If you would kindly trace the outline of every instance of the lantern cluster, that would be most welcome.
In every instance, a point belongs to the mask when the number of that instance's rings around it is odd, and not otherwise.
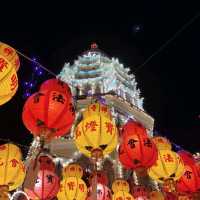
[[[22,116],[23,122],[27,129],[34,135],[42,137],[46,139],[50,139],[54,137],[58,137],[63,135],[69,133],[70,130],[75,118],[75,113],[70,89],[68,85],[56,79],[51,79],[44,82],[41,86],[40,91],[30,96],[25,103]]]
[[[143,126],[138,123],[133,121],[129,121],[123,126],[121,131],[122,141],[119,148],[119,157],[120,161],[126,168],[134,170],[141,168],[146,168],[144,169],[151,167],[155,162],[157,158],[157,150],[156,146],[152,141],[147,134],[146,130]]]
[[[14,49],[8,45],[0,42],[0,105],[2,105],[9,101],[15,94],[18,88],[18,81],[17,72],[19,68],[20,64],[19,58],[17,54],[15,49]]]
[[[110,153],[116,148],[118,141],[118,135],[116,126],[113,120],[110,112],[108,106],[99,103],[96,103],[89,105],[83,113],[83,118],[76,128],[75,137],[75,143],[80,152],[81,152],[88,157],[98,158],[102,158],[105,155]]]
[[[87,187],[84,181],[81,179],[83,175],[83,170],[80,165],[76,164],[69,164],[68,166],[64,167],[63,172],[63,179],[60,184],[60,188],[58,193],[57,196],[58,200],[68,199],[69,200],[75,200],[73,199],[80,200],[85,200],[87,196]]]
[[[134,200],[134,198],[129,192],[130,190],[128,182],[122,179],[118,179],[114,181],[112,185],[112,190],[114,194],[113,193],[112,200]]]
[[[24,180],[25,176],[25,167],[21,159],[22,159],[22,155],[20,150],[16,145],[8,143],[9,144],[6,144],[0,145],[0,197],[4,198],[5,197],[8,195],[8,191],[12,191],[21,186]]]
[[[50,200],[54,198],[57,194],[59,189],[60,183],[58,176],[56,174],[55,169],[55,165],[53,161],[49,156],[45,155],[38,157],[39,170],[35,182],[35,184],[32,190],[27,188],[25,188],[25,191],[31,200],[35,200],[39,199],[44,200]]]

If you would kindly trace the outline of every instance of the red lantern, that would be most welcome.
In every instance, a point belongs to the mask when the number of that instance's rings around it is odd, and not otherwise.
[[[124,167],[133,169],[142,168],[147,168],[153,165],[155,162],[157,158],[157,149],[155,145],[149,137],[142,132],[143,133],[137,132],[132,132],[129,130],[126,134],[126,128],[124,128],[124,137],[123,144],[120,146],[119,151],[119,157],[120,161],[124,166]]]
[[[94,172],[90,175],[89,180],[90,186],[92,183],[92,178],[93,180],[94,176],[97,176],[97,183],[103,184],[104,185],[108,185],[108,181],[109,183],[108,178],[106,175],[104,171],[96,171]]]
[[[50,171],[46,170],[40,170],[38,174],[38,175],[33,191],[28,189],[25,189],[25,193],[26,192],[30,199],[34,200],[38,199],[43,200],[49,200],[55,197],[59,190],[59,179],[56,174]]]
[[[177,200],[177,197],[175,193],[171,193],[167,192],[165,194],[165,200]]]
[[[111,192],[109,188],[106,186],[102,184],[99,184],[98,182],[97,187],[97,198],[95,199],[100,200],[111,200],[112,198]],[[91,186],[89,189],[89,192],[87,200],[92,200],[93,198],[92,199],[93,195],[93,189]]]
[[[68,97],[69,96],[64,93],[57,91],[46,91],[44,92],[38,92],[30,96],[27,100],[24,106],[22,117],[25,126],[35,135],[39,136],[43,136],[47,138],[51,138],[57,136],[61,136],[69,132],[70,129],[74,120],[75,116],[74,108],[72,104],[72,99]]]
[[[145,128],[139,123],[132,120],[129,121],[122,127],[121,134],[123,138],[127,135],[132,135],[134,134],[139,135],[143,135],[147,136],[147,132]]]
[[[197,169],[196,165],[185,165],[185,171],[183,175],[177,183],[177,190],[181,192],[197,192],[200,188],[200,175]]]
[[[185,164],[187,164],[192,165],[190,164],[194,165],[195,164],[195,160],[192,154],[189,152],[182,150],[180,151],[178,151],[178,153],[182,159],[184,163]]]
[[[40,90],[41,92],[46,91],[57,91],[68,94],[70,99],[71,97],[71,91],[68,85],[60,80],[55,78],[51,79],[50,79],[42,83],[41,88],[40,86]]]
[[[141,185],[136,185],[138,186],[133,186],[132,190],[131,191],[132,194],[134,198],[141,197],[147,197],[148,195],[148,191],[146,187]]]
[[[38,160],[40,164],[40,170],[48,170],[54,172],[55,172],[55,165],[52,159],[48,156],[47,156],[43,155],[45,156],[40,156]]]

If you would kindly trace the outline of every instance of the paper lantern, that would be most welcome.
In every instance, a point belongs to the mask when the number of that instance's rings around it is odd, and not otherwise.
[[[122,179],[118,179],[114,181],[112,185],[112,191],[115,193],[119,191],[129,192],[130,190],[129,185],[127,181]]]
[[[107,105],[101,104],[97,102],[98,103],[93,103],[88,106],[84,111],[82,114],[83,114],[83,118],[92,117],[94,115],[100,115],[104,117],[106,117],[110,119],[112,119],[112,116],[110,110]]]
[[[156,145],[158,150],[171,150],[172,148],[171,144],[167,138],[159,136],[155,136],[157,137],[153,137],[153,141]]]
[[[107,176],[105,172],[103,171],[95,171],[90,175],[89,180],[90,186],[92,184],[92,180],[94,177],[95,175],[97,179],[97,183],[99,183],[104,185],[108,185],[109,181]]]
[[[120,133],[123,138],[127,136],[128,135],[140,135],[147,136],[147,132],[145,128],[138,122],[132,121],[134,120],[130,120],[124,125],[123,126]]]
[[[132,194],[134,198],[141,197],[147,197],[148,195],[148,190],[145,186],[141,185],[137,185],[133,186],[133,187],[131,191],[131,195]]]
[[[148,173],[151,178],[157,181],[162,183],[166,180],[168,179],[177,180],[183,175],[185,168],[182,160],[178,154],[170,150],[159,150],[158,153],[158,158],[156,162],[153,166],[148,169]]]
[[[152,200],[165,200],[165,199],[162,193],[158,191],[153,191],[149,193],[149,199]]]
[[[186,194],[179,194],[177,200],[193,200],[192,195]]]
[[[80,152],[81,152],[88,157],[98,158],[110,153],[116,148],[118,142],[118,138],[117,129],[115,124],[110,118],[106,117],[99,112],[97,113],[99,114],[94,114],[90,116],[86,115],[84,119],[80,122],[76,128],[75,135],[75,143]]]
[[[180,179],[177,183],[177,190],[180,192],[197,192],[200,188],[200,175],[197,169],[196,165],[192,164],[194,165],[187,165],[186,163],[185,167],[185,171],[181,178]]]
[[[11,63],[2,56],[0,54],[0,105],[1,105],[9,101],[15,94],[17,90],[18,86],[18,79],[15,68],[13,67]]]
[[[8,144],[4,144],[0,145],[0,158],[4,157],[5,154],[9,155],[10,158],[14,158],[20,160],[22,159],[22,155],[21,151],[19,147],[11,143],[6,143]]]
[[[63,171],[63,175],[65,178],[68,177],[74,177],[81,178],[83,175],[83,170],[81,166],[77,164],[69,164],[68,166],[64,167]]]
[[[67,177],[69,178],[65,178],[61,181],[60,188],[60,189],[57,195],[58,200],[65,200],[63,199],[72,200],[85,200],[87,195],[87,187],[85,183],[82,179],[74,177]]]
[[[177,200],[177,193],[165,192],[165,200]]]
[[[68,85],[62,81],[58,79],[54,78],[47,80],[41,84],[40,88],[40,92],[47,91],[58,91],[62,93],[65,93],[69,95],[69,98],[71,98],[71,91]]]
[[[55,172],[56,166],[55,168],[55,163],[53,161],[50,157],[46,155],[43,155],[39,157],[38,160],[40,164],[40,170],[48,170],[54,172]]]
[[[102,184],[99,184],[98,182],[97,187],[96,200],[110,200],[112,199],[112,195],[110,189],[106,186]],[[89,192],[87,200],[93,200],[93,192],[94,192],[92,187],[90,187],[89,190]]]
[[[39,200],[37,199],[44,200],[50,200],[55,197],[59,190],[59,179],[57,175],[53,172],[48,170],[41,170],[38,172],[38,176],[35,183],[34,189],[32,190],[25,188],[25,192],[26,192],[30,199],[35,200]]]
[[[75,116],[74,108],[72,103],[72,99],[67,97],[68,95],[60,92],[54,91],[49,91],[47,92],[38,92],[30,96],[25,103],[22,116],[23,122],[27,129],[31,131],[34,135],[41,136],[48,138],[56,137],[61,136],[69,132],[74,120]]]
[[[119,159],[122,164],[123,164],[125,168],[135,169],[142,168],[147,168],[153,165],[155,162],[157,158],[157,149],[155,145],[152,141],[147,135],[143,134],[142,134],[128,133],[130,134],[125,134],[123,138],[123,142],[120,147],[119,150]]]
[[[134,197],[130,194],[127,192],[123,191],[119,191],[115,193],[112,195],[112,200],[134,200]]]
[[[20,66],[20,62],[19,57],[15,49],[4,43],[0,42],[0,55],[2,56],[11,63],[11,64],[15,69],[17,72]]]
[[[9,187],[8,190],[11,191],[22,185],[23,182],[25,177],[25,168],[23,162],[19,159],[18,159],[20,156],[18,152],[19,151],[15,151],[13,152],[8,149],[12,149],[17,150],[15,148],[6,148],[6,151],[4,148],[7,146],[1,145],[0,148],[0,186],[5,185]],[[12,156],[16,154],[16,157]]]
[[[189,152],[182,150],[177,152],[182,159],[184,163],[185,164],[194,165],[195,164],[195,160],[192,154]]]

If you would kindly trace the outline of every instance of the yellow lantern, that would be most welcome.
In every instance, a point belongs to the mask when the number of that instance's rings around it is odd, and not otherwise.
[[[21,151],[19,147],[11,143],[7,143],[7,144],[0,145],[0,158],[5,157],[3,156],[7,155],[11,158],[17,158],[15,159],[20,160],[22,159],[22,155]]]
[[[114,193],[112,197],[112,200],[134,200],[134,198],[130,193],[123,191],[119,191],[115,193]]]
[[[63,171],[63,175],[65,178],[70,177],[74,177],[81,178],[83,175],[83,170],[81,166],[77,164],[69,164],[68,166],[64,167]]]
[[[60,188],[60,189],[57,195],[58,200],[65,200],[63,199],[72,200],[85,200],[87,196],[87,187],[85,183],[82,179],[74,177],[68,177],[61,181]]]
[[[168,149],[166,150],[171,150],[172,148],[171,144],[167,138],[159,136],[155,136],[157,137],[153,137],[153,141],[156,145],[158,150],[163,150]]]
[[[15,68],[12,65],[9,61],[2,56],[0,54],[0,105],[4,104],[12,98],[16,92],[18,87],[18,79]]]
[[[91,104],[86,108],[82,114],[83,114],[83,118],[90,117],[94,115],[100,115],[106,117],[110,119],[112,119],[111,113],[108,107],[108,106],[98,103],[95,103]]]
[[[158,158],[156,162],[153,166],[148,169],[148,173],[151,178],[161,183],[169,179],[175,180],[173,181],[177,180],[183,175],[184,171],[184,165],[182,160],[178,154],[170,150],[159,150],[158,153]]]
[[[0,186],[5,185],[6,185],[10,188],[7,190],[11,191],[15,189],[20,186],[23,182],[25,177],[25,168],[23,163],[21,160],[9,155],[13,155],[13,153],[8,154],[8,151],[3,154],[4,153],[1,153],[0,160]]]
[[[78,125],[76,128],[75,137],[75,143],[80,152],[84,154],[89,157],[100,157],[110,153],[116,148],[118,142],[118,138],[117,129],[115,124],[111,119],[107,117],[101,112],[97,112],[96,114],[90,115],[85,115],[83,119]]]
[[[149,199],[152,200],[164,200],[165,199],[162,193],[158,191],[153,191],[149,193]]]
[[[12,65],[15,69],[17,72],[20,66],[20,62],[19,57],[15,49],[4,43],[0,42],[0,55],[7,59]]]
[[[114,181],[112,185],[112,191],[115,193],[119,191],[122,191],[129,192],[130,188],[129,189],[129,185],[127,181],[122,179],[118,179]]]

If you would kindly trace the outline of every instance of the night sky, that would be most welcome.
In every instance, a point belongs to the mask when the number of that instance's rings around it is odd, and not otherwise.
[[[152,1],[147,1],[139,4],[133,2],[133,6],[118,4],[109,8],[105,4],[84,9],[81,9],[70,5],[66,8],[60,10],[56,8],[51,8],[44,13],[39,10],[31,10],[27,9],[17,15],[18,22],[8,28],[0,29],[0,40],[14,47],[27,55],[37,57],[41,63],[55,73],[59,73],[65,62],[72,62],[81,53],[90,47],[91,42],[96,42],[101,50],[105,51],[109,56],[119,58],[119,61],[131,69],[135,73],[137,82],[144,100],[144,107],[147,112],[155,118],[155,128],[160,134],[164,135],[187,150],[194,152],[200,151],[200,117],[199,73],[200,63],[200,18],[197,19],[175,39],[149,62],[139,70],[136,68],[141,64],[159,48],[164,43],[169,39],[186,23],[198,13],[198,7],[193,3],[187,4],[182,2],[175,4]],[[32,137],[25,128],[21,120],[22,109],[25,101],[22,97],[23,91],[23,81],[29,80],[32,74],[31,65],[32,64],[21,58],[21,67],[19,73],[19,80],[20,84],[18,92],[12,100],[0,108],[1,131],[0,138],[8,138],[12,141],[27,145],[31,142]],[[37,91],[41,82],[53,76],[47,74],[38,79],[38,83],[33,92]]]

